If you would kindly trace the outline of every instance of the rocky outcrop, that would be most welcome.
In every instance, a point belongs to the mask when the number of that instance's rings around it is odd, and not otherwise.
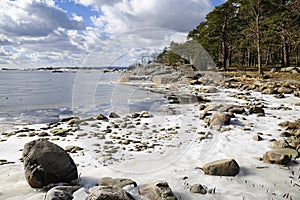
[[[233,159],[222,159],[224,160],[219,160],[215,161],[205,164],[202,168],[205,174],[211,175],[222,176],[236,176],[239,172],[240,168],[237,162]]]
[[[48,141],[44,139],[39,139],[25,144],[23,152],[24,167],[26,179],[30,186],[34,188],[41,188],[49,184],[53,183],[57,183],[61,182],[68,183],[78,178],[77,168],[73,160],[64,149],[55,144]]]
[[[177,198],[173,193],[167,182],[161,181],[157,182],[144,185],[139,188],[139,194],[149,199],[150,200],[177,200]]]
[[[113,187],[102,187],[97,190],[88,195],[89,196],[85,199],[88,200],[134,200],[134,198],[128,193],[125,190]]]

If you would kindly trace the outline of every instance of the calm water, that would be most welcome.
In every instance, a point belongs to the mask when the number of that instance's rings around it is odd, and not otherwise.
[[[138,87],[115,83],[121,73],[104,73],[99,70],[93,71],[79,71],[75,72],[71,71],[60,73],[54,73],[50,71],[0,71],[0,124],[37,123],[46,123],[58,121],[61,117],[73,115],[84,117],[99,113],[106,113],[113,111],[123,114],[138,111],[155,109],[165,102],[161,95],[148,92]]]

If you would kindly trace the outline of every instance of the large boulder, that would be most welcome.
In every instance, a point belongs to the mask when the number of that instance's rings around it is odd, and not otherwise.
[[[24,167],[26,179],[30,186],[34,188],[41,188],[49,184],[54,183],[61,183],[59,182],[69,183],[74,180],[78,179],[78,175],[77,168],[73,160],[66,151],[57,145],[48,141],[44,139],[38,139],[25,144],[23,152]]]
[[[215,161],[205,164],[202,168],[205,174],[211,175],[222,176],[236,176],[239,172],[240,168],[237,162],[233,159],[222,159],[224,160],[219,160]]]
[[[177,200],[177,198],[173,193],[167,182],[161,181],[160,181],[144,185],[139,188],[139,194],[149,199],[150,200]]]
[[[89,194],[86,200],[134,200],[134,198],[128,193],[124,190],[119,188],[112,187],[108,186],[110,187],[102,187],[95,191]]]

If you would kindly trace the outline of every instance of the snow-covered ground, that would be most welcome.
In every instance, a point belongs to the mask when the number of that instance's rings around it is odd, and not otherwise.
[[[101,177],[129,178],[135,181],[140,185],[160,180],[167,181],[178,199],[186,200],[199,199],[241,199],[299,199],[300,186],[300,165],[292,162],[290,166],[271,165],[258,160],[269,149],[269,139],[280,139],[280,134],[285,130],[277,124],[284,121],[294,121],[300,118],[300,107],[295,105],[300,99],[288,94],[285,99],[277,99],[271,95],[263,95],[257,92],[250,92],[246,100],[230,97],[234,94],[244,93],[233,89],[219,89],[217,93],[206,94],[206,98],[212,101],[206,104],[215,104],[222,105],[229,104],[246,105],[251,102],[257,103],[261,102],[265,107],[266,117],[259,117],[255,114],[243,115],[236,114],[236,118],[232,118],[231,124],[222,128],[226,129],[221,132],[209,129],[203,120],[198,119],[202,112],[198,108],[198,104],[174,104],[165,106],[165,111],[150,118],[143,118],[139,120],[124,116],[105,122],[94,120],[80,126],[79,130],[64,137],[49,135],[50,140],[64,148],[70,145],[81,146],[84,150],[71,155],[78,167],[83,188],[74,193],[74,199],[79,200],[84,199],[93,188]],[[46,192],[30,188],[25,179],[21,160],[24,143],[40,138],[36,136],[28,136],[29,132],[19,133],[8,137],[2,132],[0,146],[0,158],[15,163],[0,166],[0,199],[13,200],[21,199],[42,200]],[[240,166],[240,173],[235,177],[222,177],[205,175],[200,168],[207,162],[226,158],[234,158]],[[190,193],[189,187],[197,183],[204,185],[209,189],[215,189],[215,193],[203,195]],[[45,124],[34,124],[36,125],[18,126],[13,129],[31,128],[37,130],[32,132],[41,132],[40,128],[45,127]],[[126,189],[137,199],[143,199],[138,193],[137,188],[127,186]],[[258,132],[262,133],[263,141],[256,141],[251,138]],[[212,133],[204,139],[200,140],[203,134],[208,132]],[[281,105],[292,109],[288,110],[283,109],[277,110]],[[67,124],[62,124],[58,127],[67,128]],[[14,130],[6,130],[5,133],[12,133]],[[125,139],[136,142],[129,142]]]

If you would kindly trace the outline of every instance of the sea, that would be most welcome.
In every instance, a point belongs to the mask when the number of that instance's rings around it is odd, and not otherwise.
[[[87,117],[99,114],[99,113],[106,114],[113,112],[123,115],[134,112],[159,110],[159,107],[165,104],[166,100],[162,94],[155,93],[151,92],[140,85],[128,84],[122,84],[117,81],[121,74],[120,71],[107,73],[103,70],[71,70],[53,71],[49,70],[39,71],[27,71],[9,70],[7,71],[0,71],[0,126],[4,126],[8,127],[13,125],[47,123],[57,122],[62,118],[72,116]]]

